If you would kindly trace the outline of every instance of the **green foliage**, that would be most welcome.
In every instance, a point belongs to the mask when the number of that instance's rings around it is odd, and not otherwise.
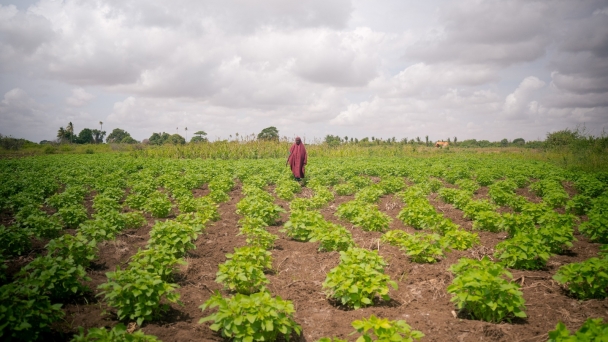
[[[293,180],[289,179],[283,179],[279,181],[278,180],[274,191],[277,196],[278,197],[285,200],[291,200],[294,198],[294,194],[301,192],[301,185],[297,182]]]
[[[438,234],[424,234],[416,233],[412,235],[405,235],[401,243],[400,244],[412,261],[418,263],[433,263],[435,262],[444,256],[443,249],[446,247]]]
[[[512,275],[500,265],[491,261],[486,257],[480,260],[461,258],[457,264],[452,265],[450,269],[456,276],[452,283],[446,290],[453,295],[451,301],[456,303],[458,310],[465,310],[474,319],[479,319],[490,322],[499,322],[505,319],[509,320],[513,317],[525,318],[525,301],[518,285],[505,279],[512,279]]]
[[[604,342],[608,340],[608,324],[604,323],[602,318],[588,318],[579,329],[572,336],[570,332],[562,322],[557,323],[555,330],[549,331],[549,338],[548,342],[580,342],[589,341]]]
[[[92,207],[97,213],[101,213],[109,211],[118,211],[121,206],[119,202],[115,199],[103,194],[99,194],[94,198]]]
[[[147,222],[144,216],[139,212],[127,212],[129,213],[125,213],[121,214],[124,220],[124,225],[125,229],[137,229],[145,225]]]
[[[174,268],[178,265],[185,265],[186,263],[183,259],[176,257],[175,254],[163,247],[166,246],[159,246],[159,247],[142,250],[138,248],[138,252],[131,257],[128,267],[128,269],[135,269],[144,270],[150,273],[160,276],[163,281],[168,281],[172,280]]]
[[[435,225],[436,221],[440,218],[435,209],[428,201],[426,198],[418,198],[409,200],[407,205],[402,209],[398,215],[398,218],[403,221],[404,224],[409,225],[417,229],[428,229]]]
[[[210,328],[214,331],[221,331],[222,337],[229,338],[234,341],[239,342],[264,341],[275,341],[280,336],[289,341],[292,333],[301,334],[301,327],[294,321],[293,316],[295,310],[291,301],[286,301],[278,296],[274,298],[267,292],[260,292],[249,295],[237,294],[233,297],[225,299],[218,292],[199,307],[204,311],[218,306],[218,311],[199,320],[199,323],[214,321]]]
[[[455,182],[455,183],[459,188],[472,194],[476,193],[477,191],[480,187],[478,183],[470,179],[461,179]]]
[[[81,224],[79,230],[86,239],[98,242],[106,240],[111,240],[115,238],[115,234],[120,231],[119,227],[111,225],[108,221],[95,219],[97,220],[89,220]]]
[[[533,218],[534,222],[537,223],[540,218],[548,212],[552,211],[553,210],[544,203],[545,202],[536,203],[528,202],[527,204],[523,205],[521,212],[521,213]]]
[[[496,208],[497,210],[496,206],[486,200],[470,200],[463,210],[464,217],[472,220],[476,220],[479,213],[493,212]]]
[[[374,185],[366,187],[361,190],[355,194],[355,200],[365,203],[375,203],[379,200],[380,196],[384,195],[384,190],[378,186],[374,184]]]
[[[408,234],[404,231],[400,230],[392,230],[383,234],[381,238],[381,241],[389,244],[395,246],[402,246],[404,240]]]
[[[42,215],[34,214],[26,217],[26,218],[19,221],[19,225],[25,229],[29,230],[34,237],[41,238],[54,238],[58,236],[63,227],[62,226],[59,218],[55,216],[49,217],[44,214]]]
[[[327,296],[336,299],[342,304],[357,309],[361,307],[371,305],[375,296],[378,295],[384,300],[389,300],[389,285],[396,289],[397,285],[388,275],[384,274],[384,268],[386,264],[382,257],[378,256],[377,252],[358,248],[352,248],[348,250],[340,252],[340,264],[329,272],[323,286],[326,290]]]
[[[360,227],[364,230],[369,231],[383,231],[388,229],[391,219],[389,216],[379,211],[378,206],[355,201],[351,201],[341,204],[337,209],[336,214],[339,218],[348,220],[350,222],[354,225]]]
[[[538,234],[530,234],[522,233],[516,235],[512,238],[504,241],[496,245],[495,250],[495,257],[499,258],[506,267],[518,269],[527,269],[531,270],[544,268],[548,259],[551,255],[550,249]]]
[[[21,255],[25,252],[31,248],[31,244],[27,230],[21,228],[17,226],[12,226],[6,227],[0,224],[0,245],[6,254],[11,255]]]
[[[81,223],[88,219],[86,208],[82,205],[71,205],[69,206],[61,207],[55,215],[59,216],[66,227],[71,228],[76,228]]]
[[[603,197],[595,201],[591,210],[587,213],[588,221],[582,223],[579,227],[579,231],[593,242],[608,243],[608,196],[601,196]]]
[[[30,286],[36,291],[55,299],[64,299],[76,294],[83,293],[89,289],[81,284],[82,281],[90,281],[83,266],[78,264],[70,257],[55,257],[47,255],[36,258],[17,273],[18,283],[24,286]]]
[[[497,182],[489,186],[488,196],[489,195],[493,202],[499,206],[504,206],[508,205],[511,201],[514,195],[510,190],[507,190],[502,187],[500,182]]]
[[[267,224],[260,218],[246,217],[238,221],[241,226],[239,235],[246,235],[246,243],[250,246],[255,247],[259,247],[266,250],[273,248],[275,241],[279,237],[271,233],[266,230]]]
[[[313,235],[310,242],[320,241],[319,251],[344,251],[355,246],[351,232],[341,226],[327,222],[322,229],[314,231]]]
[[[192,242],[197,239],[200,227],[195,226],[191,226],[174,221],[169,220],[164,222],[156,222],[156,223],[150,232],[150,238],[147,247],[150,248],[154,248],[165,249],[177,257],[183,257],[187,251],[196,247]]]
[[[254,195],[248,195],[237,203],[237,213],[241,215],[260,218],[269,225],[275,224],[281,213],[286,211],[279,206],[276,205],[270,200],[258,194]],[[264,193],[272,198],[269,194],[264,192]]]
[[[148,212],[154,217],[159,218],[163,218],[168,216],[172,209],[173,205],[167,195],[159,191],[155,191],[148,196],[146,203],[143,208],[147,212]]]
[[[382,180],[376,185],[379,187],[383,190],[385,194],[392,194],[402,190],[405,188],[405,183],[403,178],[401,177],[387,176],[388,177],[383,177]],[[437,181],[439,180],[435,180],[433,181]]]
[[[12,283],[0,287],[0,336],[3,340],[34,341],[38,340],[41,333],[49,331],[51,324],[62,319],[65,313],[61,310],[61,304],[51,304],[49,298],[30,286],[22,286],[24,284]]]
[[[502,215],[502,220],[500,223],[500,231],[506,231],[509,235],[510,238],[520,233],[527,233],[535,230],[535,223],[533,218],[525,214],[516,214],[506,213]]]
[[[445,234],[442,238],[444,244],[448,247],[452,249],[461,250],[466,250],[476,245],[480,245],[480,239],[477,233],[471,233],[464,230],[458,229],[452,229],[445,232]]]
[[[483,230],[493,232],[498,232],[502,230],[502,223],[503,221],[501,216],[499,213],[492,211],[479,211],[474,214],[475,218],[473,222],[473,229],[479,230]]]
[[[578,178],[574,183],[575,188],[577,189],[580,194],[588,196],[592,198],[600,196],[606,189],[606,185],[595,177],[591,175],[585,175]]]
[[[103,328],[90,328],[85,336],[83,327],[79,327],[79,333],[72,338],[71,342],[159,342],[160,340],[156,337],[152,335],[147,335],[140,331],[136,331],[132,333],[129,333],[125,325],[120,323],[109,330]]]
[[[52,240],[46,245],[49,256],[65,258],[72,258],[76,264],[84,267],[88,267],[91,261],[97,257],[97,248],[95,240],[89,240],[82,234],[75,235],[65,234],[60,237]]]
[[[575,217],[569,214],[565,215],[558,214],[554,212],[548,212],[539,219],[539,223],[540,227],[537,232],[544,244],[548,246],[552,253],[561,253],[566,249],[568,249],[573,246],[572,241],[578,241],[574,236],[574,229],[573,229]]]
[[[586,195],[579,194],[572,197],[572,199],[567,202],[565,207],[567,212],[573,213],[577,215],[583,215],[592,208],[592,198]]]
[[[291,238],[298,241],[308,241],[313,237],[316,231],[324,228],[327,223],[326,222],[320,213],[313,211],[303,211],[292,211],[290,218],[284,225],[284,227],[281,231],[286,233]]]
[[[216,282],[222,284],[229,290],[243,294],[250,294],[264,290],[269,281],[264,274],[264,270],[272,268],[272,262],[271,253],[259,247],[251,247],[247,247],[235,248],[234,254],[225,254],[228,260],[224,263],[218,266],[219,270],[216,275]]]
[[[342,196],[346,196],[355,194],[357,191],[357,187],[353,184],[349,182],[336,185],[333,188],[337,195]]]
[[[102,284],[98,286],[100,292],[98,296],[103,296],[108,305],[117,309],[117,315],[120,320],[135,320],[140,327],[145,320],[151,321],[159,317],[162,313],[168,309],[168,304],[161,304],[161,299],[165,299],[170,302],[179,303],[179,293],[175,292],[178,287],[177,285],[164,282],[158,274],[151,273],[140,269],[131,269],[123,270],[117,269],[116,271],[107,273],[108,282]]]
[[[273,126],[272,126],[265,128],[257,135],[257,139],[260,140],[279,140],[279,132],[277,128]]]
[[[393,321],[386,318],[379,318],[373,315],[368,318],[364,318],[361,320],[356,320],[352,322],[352,325],[361,336],[357,340],[357,342],[370,342],[374,341],[383,342],[391,342],[395,341],[412,342],[426,336],[421,332],[416,330],[412,330],[411,326],[406,323],[406,321],[402,320]]]
[[[596,258],[594,257],[579,263],[573,263],[561,266],[553,277],[558,282],[566,287],[570,294],[580,299],[605,298],[608,296],[608,258]]]

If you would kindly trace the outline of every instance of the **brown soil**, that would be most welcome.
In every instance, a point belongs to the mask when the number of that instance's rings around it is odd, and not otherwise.
[[[350,230],[358,246],[379,251],[388,263],[386,272],[399,286],[397,290],[391,290],[389,302],[378,302],[373,306],[357,310],[348,310],[328,300],[323,292],[322,284],[329,270],[338,264],[339,252],[318,252],[318,243],[295,242],[279,231],[290,214],[284,213],[277,224],[267,229],[279,237],[272,252],[274,271],[268,274],[270,293],[293,302],[296,310],[295,319],[303,328],[301,341],[315,341],[322,337],[333,336],[353,341],[351,321],[373,315],[394,320],[404,319],[415,329],[425,333],[424,341],[539,341],[547,338],[547,333],[560,321],[564,321],[569,329],[577,329],[588,317],[602,317],[608,320],[608,299],[580,301],[569,297],[551,277],[561,265],[585,260],[598,254],[598,245],[577,234],[578,240],[567,254],[552,256],[546,269],[538,271],[512,271],[515,280],[521,285],[526,301],[528,318],[511,323],[507,322],[496,324],[468,319],[457,312],[446,289],[454,277],[447,269],[461,257],[473,257],[492,256],[494,246],[507,237],[505,233],[478,232],[482,244],[470,250],[449,252],[443,260],[434,264],[413,264],[402,251],[395,247],[380,243],[381,232],[366,232],[334,216],[338,204],[352,200],[355,196],[336,196],[335,200],[320,211],[327,220],[342,225]],[[198,308],[218,289],[224,296],[230,294],[214,281],[218,265],[226,260],[225,254],[232,252],[234,248],[245,245],[245,239],[238,235],[236,205],[242,197],[239,185],[230,194],[230,201],[219,206],[220,220],[209,225],[187,257],[187,265],[181,267],[176,277],[183,305],[171,305],[171,309],[158,321],[145,323],[141,328],[145,333],[155,335],[162,341],[222,341],[221,336],[209,329],[210,323],[198,324],[199,319],[210,314],[213,310],[202,311]],[[92,280],[88,285],[94,290],[87,298],[64,304],[65,321],[55,327],[64,335],[52,335],[53,340],[67,340],[81,326],[86,328],[115,326],[118,322],[113,312],[102,300],[95,300],[96,287],[107,280],[105,273],[125,264],[138,248],[145,248],[154,219],[148,216],[148,225],[139,229],[122,232],[115,241],[99,244],[99,258],[88,273]],[[379,209],[393,218],[390,228],[414,232],[414,228],[404,225],[397,217],[403,205],[402,201],[393,195],[380,198]],[[444,216],[449,218],[466,230],[472,230],[472,222],[464,218],[461,211],[444,202],[434,193],[428,199]],[[539,199],[525,189],[517,192],[533,201]],[[277,199],[276,203],[289,211],[289,202]],[[209,193],[205,187],[194,191],[197,197]],[[481,188],[477,198],[487,198],[487,191]],[[309,196],[308,188],[303,190],[301,197]]]

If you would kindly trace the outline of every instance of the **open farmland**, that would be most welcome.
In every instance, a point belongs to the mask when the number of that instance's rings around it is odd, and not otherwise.
[[[0,161],[1,243],[3,262],[0,320],[3,338],[67,341],[94,328],[126,326],[128,331],[154,336],[163,341],[223,341],[220,318],[226,333],[233,328],[236,335],[249,324],[276,333],[285,329],[297,340],[316,341],[326,336],[354,341],[352,322],[373,316],[403,321],[424,334],[423,341],[545,341],[560,321],[574,332],[589,318],[608,318],[607,250],[600,243],[608,243],[608,176],[568,171],[546,163],[504,157],[457,154],[417,158],[310,158],[304,184],[295,183],[283,159],[220,160],[138,158],[124,154],[50,156]],[[228,298],[240,299],[239,309],[199,324],[200,319],[229,308]],[[589,282],[573,280],[563,267],[592,260],[573,273],[591,277]],[[284,319],[279,320],[255,311],[267,305]],[[213,296],[216,307],[199,308]],[[27,320],[31,327],[18,324]]]

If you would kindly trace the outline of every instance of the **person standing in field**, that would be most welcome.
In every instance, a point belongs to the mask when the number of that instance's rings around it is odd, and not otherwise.
[[[296,180],[299,181],[305,176],[304,171],[305,166],[307,163],[307,153],[305,147],[300,138],[301,137],[296,137],[295,142],[290,148],[288,157],[286,165],[289,165]]]

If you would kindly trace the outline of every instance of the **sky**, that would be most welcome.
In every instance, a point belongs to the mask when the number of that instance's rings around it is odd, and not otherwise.
[[[550,131],[581,127],[598,136],[608,129],[608,1],[578,0],[440,1],[364,0],[191,0],[151,1],[147,0],[35,1],[0,0],[0,134],[36,141],[56,139],[57,130],[72,121],[77,134],[82,128],[101,128],[108,132],[121,127],[139,141],[150,137],[153,132],[178,133],[191,139],[192,133],[203,129],[212,140],[259,133],[264,127],[275,126],[283,137],[301,136],[310,141],[328,134],[352,137],[411,138],[429,136],[430,141],[451,138],[499,141],[504,138],[544,139]]]

